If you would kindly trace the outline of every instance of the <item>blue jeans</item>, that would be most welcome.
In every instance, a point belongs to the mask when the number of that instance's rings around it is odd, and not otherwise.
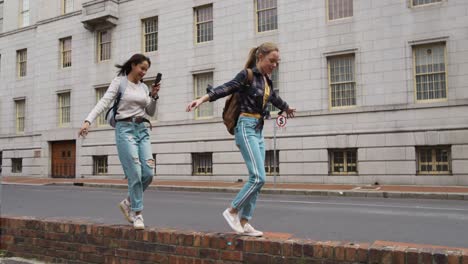
[[[143,193],[152,181],[154,174],[154,170],[155,162],[152,156],[151,146],[148,129],[144,123],[124,122],[116,122],[115,135],[119,158],[123,168],[125,176],[128,180],[128,197],[130,198],[131,208],[132,211],[143,211]]]
[[[261,189],[265,182],[265,170],[264,166],[265,154],[265,150],[263,134],[262,130],[256,131],[255,128],[259,121],[257,118],[247,117],[240,116],[235,129],[235,138],[236,144],[239,148],[246,164],[249,174],[249,179],[231,203],[232,208],[236,208],[239,212],[240,217],[249,220],[252,218],[253,212],[255,209],[257,197]]]

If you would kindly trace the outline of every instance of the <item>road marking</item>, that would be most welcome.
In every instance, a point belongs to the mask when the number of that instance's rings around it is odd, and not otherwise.
[[[261,199],[256,200],[262,202],[282,203],[305,204],[321,204],[325,205],[348,206],[356,206],[369,207],[390,208],[413,209],[428,209],[432,210],[453,211],[457,211],[468,212],[468,207],[467,209],[461,208],[443,208],[439,207],[417,206],[412,206],[392,205],[374,204],[352,203],[344,203],[322,202],[303,201],[291,200],[275,200]],[[230,201],[232,199],[220,198],[211,198],[213,199]]]

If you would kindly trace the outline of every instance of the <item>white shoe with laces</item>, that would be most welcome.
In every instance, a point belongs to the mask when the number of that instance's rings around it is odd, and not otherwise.
[[[243,235],[245,235],[255,237],[259,237],[263,236],[263,232],[259,231],[255,229],[248,223],[247,222],[244,226],[244,230]]]
[[[144,223],[144,222],[143,218],[141,214],[137,215],[136,214],[134,218],[133,219],[133,224],[135,229],[140,230],[145,228]]]
[[[121,211],[124,215],[126,219],[129,223],[133,223],[134,212],[131,211],[131,207],[130,202],[126,199],[125,199],[119,203],[119,207]]]
[[[240,221],[237,214],[232,214],[229,212],[229,208],[227,208],[222,214],[229,225],[235,232],[239,233],[243,233],[244,231],[244,229],[240,223]]]

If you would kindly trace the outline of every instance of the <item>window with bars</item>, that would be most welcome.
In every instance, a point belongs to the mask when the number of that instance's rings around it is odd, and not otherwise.
[[[153,120],[155,121],[157,120],[158,112],[158,105],[160,104],[156,103],[156,108],[155,112],[153,116],[148,116],[148,118],[151,122]],[[152,88],[152,87],[155,77],[151,78],[150,79],[150,80],[144,82],[147,86],[150,92]]]
[[[410,0],[413,7],[414,6],[418,6],[430,4],[435,3],[442,2],[442,0]]]
[[[353,16],[353,0],[328,0],[328,20],[334,20]]]
[[[68,37],[60,40],[61,58],[61,62],[62,68],[72,67],[72,37]]]
[[[354,53],[350,55],[344,55],[329,57],[328,60],[329,84],[330,94],[330,103],[332,108],[336,108],[352,106],[356,105],[356,95],[355,68],[355,58]]]
[[[0,32],[3,32],[3,21],[4,13],[3,15],[4,11],[4,2],[2,1],[0,1]]]
[[[195,175],[212,175],[212,166],[213,168],[212,159],[212,153],[192,153],[192,174]]]
[[[197,99],[203,96],[207,93],[206,89],[208,85],[209,84],[213,84],[213,74],[214,73],[211,72],[207,73],[203,73],[194,75],[194,89],[195,99]],[[195,118],[198,119],[209,118],[213,117],[214,114],[213,105],[212,103],[207,103],[198,107],[195,111]]]
[[[271,78],[273,84],[273,88],[276,94],[279,95],[279,67],[277,67],[272,71]],[[274,113],[279,111],[279,109],[274,106],[270,101],[267,106],[267,111],[273,112]]]
[[[11,161],[12,165],[11,170],[12,173],[21,173],[22,171],[22,158],[12,158]]]
[[[275,30],[278,28],[277,17],[277,0],[255,0],[257,20],[257,31],[260,32]]]
[[[210,3],[210,5],[207,5],[194,8],[194,12],[196,25],[196,41],[197,43],[201,43],[211,41],[213,40],[213,7]]]
[[[62,12],[64,14],[72,12],[74,10],[73,6],[74,2],[73,0],[63,0],[62,3],[63,7]]]
[[[106,174],[108,173],[108,156],[93,156],[93,175]]]
[[[416,101],[425,101],[447,99],[446,69],[445,54],[445,43],[437,43],[439,44],[422,45],[413,47],[414,61],[414,68],[416,91]]]
[[[279,150],[276,150],[276,157],[273,150],[267,150],[265,154],[265,171],[267,175],[273,175],[275,172],[275,170],[278,175],[279,171]]]
[[[70,92],[66,92],[68,93],[64,93],[58,94],[58,112],[59,114],[58,119],[59,126],[62,126],[70,124],[70,111],[71,107],[70,104]]]
[[[25,99],[20,99],[22,100],[15,100],[15,109],[16,119],[15,117],[16,123],[16,131],[17,133],[21,133],[25,131]]]
[[[330,174],[357,174],[357,149],[333,149],[329,150],[330,170]]]
[[[144,38],[143,42],[144,46],[143,48],[144,52],[150,52],[157,51],[158,49],[158,17],[154,17],[146,19],[145,18],[142,22],[143,26],[143,38]]]
[[[109,107],[107,107],[101,114],[97,116],[96,121],[97,126],[102,126],[107,125],[106,119],[105,118],[105,114],[106,114]],[[106,92],[108,87],[100,87],[95,89],[96,93],[96,103],[103,97]]]
[[[17,50],[17,71],[18,77],[23,77],[27,75],[27,49]]]
[[[417,174],[451,174],[451,150],[450,146],[435,146],[433,147],[417,147],[416,149],[418,165],[418,169]]]
[[[103,61],[111,59],[111,32],[109,31],[101,31],[97,33],[98,37],[98,61]]]
[[[20,19],[21,27],[25,27],[30,25],[30,4],[29,0],[20,0],[21,2],[20,15]]]

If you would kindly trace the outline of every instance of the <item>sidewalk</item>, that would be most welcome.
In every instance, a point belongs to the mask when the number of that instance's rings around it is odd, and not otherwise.
[[[397,185],[358,185],[334,184],[292,183],[279,183],[275,185],[272,183],[267,183],[262,189],[262,193],[279,194],[295,194],[308,195],[331,196],[362,197],[408,198],[427,199],[464,200],[468,200],[468,186],[419,186]],[[85,178],[73,179],[40,178],[17,176],[4,176],[0,178],[2,184],[28,185],[71,185],[91,187],[114,188],[127,188],[127,181],[123,179],[99,179],[93,178],[89,179]],[[154,180],[149,188],[160,190],[230,192],[236,192],[243,186],[243,182],[197,181],[182,181]]]

